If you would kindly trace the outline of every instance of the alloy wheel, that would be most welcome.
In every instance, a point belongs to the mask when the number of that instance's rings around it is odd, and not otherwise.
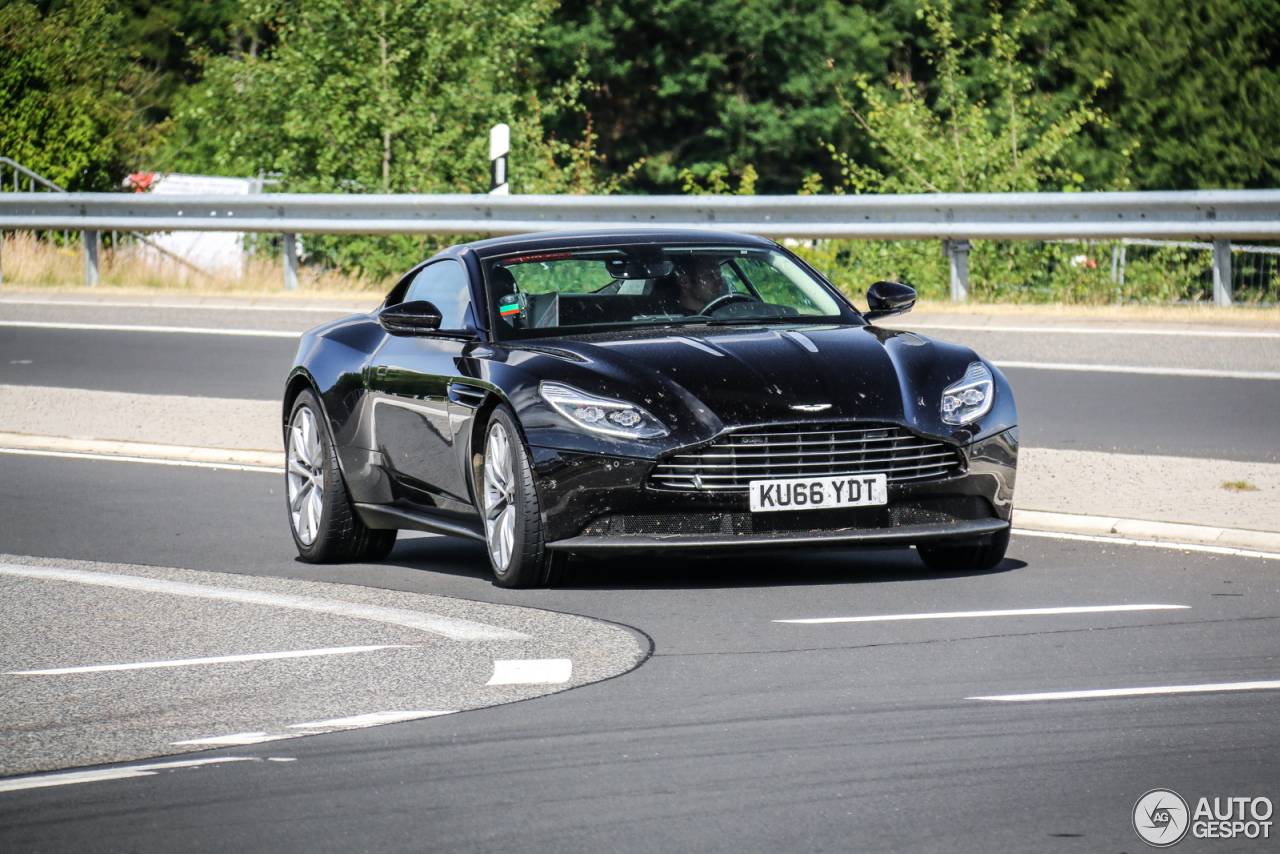
[[[294,532],[302,543],[308,546],[315,542],[319,531],[325,485],[325,456],[319,433],[319,425],[312,410],[305,405],[297,410],[291,423],[287,462],[287,485],[291,520]]]
[[[484,502],[486,539],[493,563],[498,572],[505,572],[511,561],[515,538],[515,521],[513,452],[510,435],[502,424],[496,421],[490,427],[486,438],[484,462]]]

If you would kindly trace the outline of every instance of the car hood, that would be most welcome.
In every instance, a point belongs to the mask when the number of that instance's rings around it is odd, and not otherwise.
[[[904,424],[923,434],[963,441],[973,437],[941,422],[939,407],[943,388],[962,377],[970,363],[979,359],[970,349],[905,332],[869,326],[759,326],[640,331],[557,340],[554,345],[584,358],[583,370],[615,380],[590,390],[636,400],[673,428],[688,424],[691,412],[704,433],[736,427],[785,422],[873,421]]]

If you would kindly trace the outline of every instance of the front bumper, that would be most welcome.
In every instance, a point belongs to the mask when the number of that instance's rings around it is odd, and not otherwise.
[[[667,551],[708,552],[758,548],[896,546],[943,540],[968,540],[988,537],[1009,527],[1016,471],[1017,433],[1015,428],[960,448],[964,461],[961,473],[922,482],[889,483],[889,504],[880,507],[751,514],[745,495],[678,492],[650,488],[646,483],[655,461],[573,454],[543,447],[531,447],[535,481],[541,504],[548,549],[601,554]]]

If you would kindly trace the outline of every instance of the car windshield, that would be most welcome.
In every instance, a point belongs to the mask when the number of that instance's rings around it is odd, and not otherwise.
[[[715,246],[702,247],[646,245],[571,251],[532,253],[488,259],[485,263],[485,276],[501,339],[539,337],[553,330],[598,331],[651,325],[752,323],[842,318],[840,303],[822,283],[784,253],[767,247]]]

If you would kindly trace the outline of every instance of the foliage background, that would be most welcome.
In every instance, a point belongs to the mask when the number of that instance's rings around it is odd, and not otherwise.
[[[115,190],[130,171],[175,171],[236,175],[279,173],[284,189],[341,192],[481,191],[487,184],[486,132],[498,120],[512,126],[511,182],[514,192],[913,192],[925,190],[1195,189],[1275,187],[1280,168],[1280,0],[698,0],[19,0],[0,5],[0,151],[74,189]],[[1193,289],[1200,260],[1174,257],[1149,262],[1166,274],[1128,272],[1125,293],[1109,287],[1109,247],[1094,247],[1100,266],[1081,269],[1069,244],[977,244],[971,257],[974,296],[982,298],[1158,299]],[[850,282],[892,273],[927,290],[945,285],[947,266],[931,243],[830,244],[804,249]],[[309,261],[380,279],[436,248],[429,238],[308,236]],[[939,145],[959,140],[954,158]]]

